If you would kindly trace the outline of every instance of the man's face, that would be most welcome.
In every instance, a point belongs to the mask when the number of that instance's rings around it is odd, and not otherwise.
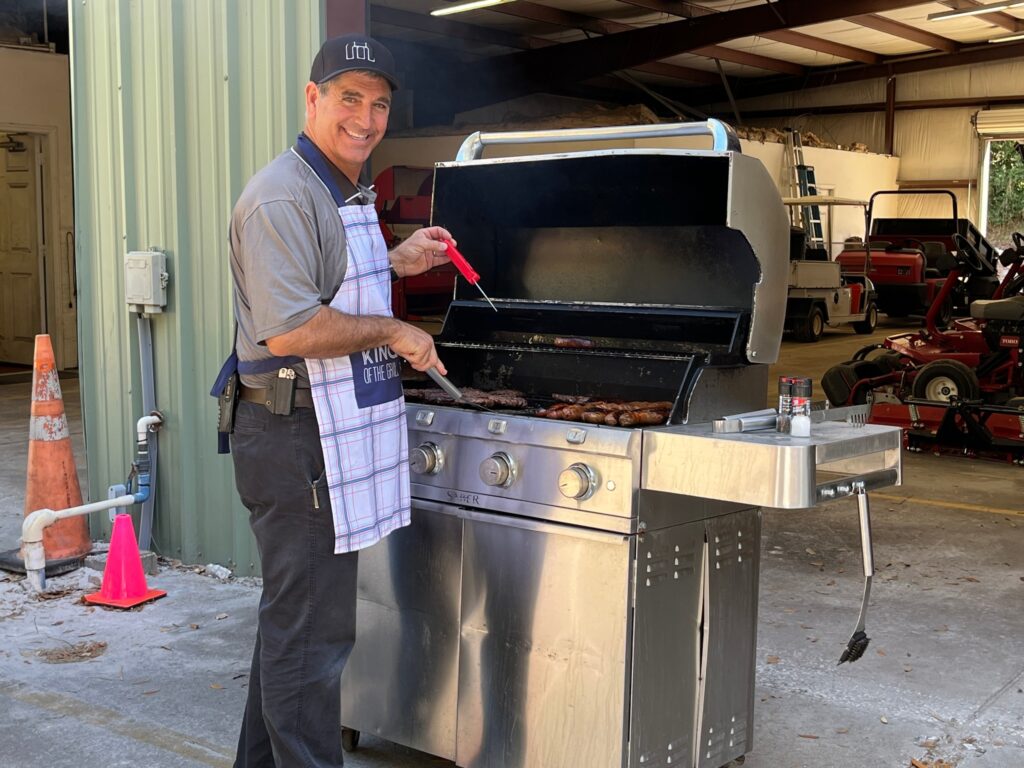
[[[387,125],[391,102],[391,87],[385,79],[375,75],[356,72],[345,72],[333,79],[326,94],[321,94],[318,86],[311,82],[306,86],[306,133],[339,169],[353,181],[357,180],[360,170],[372,151],[383,138]]]

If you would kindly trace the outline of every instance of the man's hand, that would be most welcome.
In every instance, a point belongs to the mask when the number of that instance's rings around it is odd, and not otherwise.
[[[438,358],[433,338],[429,333],[415,326],[399,321],[395,321],[396,327],[389,344],[393,351],[408,361],[413,368],[419,371],[425,371],[435,366],[441,374],[446,374],[447,370]]]
[[[447,248],[442,239],[455,240],[447,230],[438,225],[417,230],[405,240],[388,253],[391,265],[400,278],[421,274],[432,268],[451,261],[445,252]]]

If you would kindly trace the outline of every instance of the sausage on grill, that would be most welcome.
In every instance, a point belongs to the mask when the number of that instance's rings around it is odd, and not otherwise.
[[[618,421],[620,426],[655,425],[664,423],[668,417],[668,411],[650,410],[638,410],[626,412],[620,415]]]

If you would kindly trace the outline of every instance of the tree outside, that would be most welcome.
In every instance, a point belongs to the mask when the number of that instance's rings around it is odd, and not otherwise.
[[[1011,246],[1011,235],[1015,232],[1024,232],[1024,145],[1020,145],[1018,141],[995,141],[991,142],[989,178],[987,238],[999,251]]]

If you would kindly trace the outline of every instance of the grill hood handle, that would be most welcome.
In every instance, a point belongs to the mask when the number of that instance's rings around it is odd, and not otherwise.
[[[499,145],[624,139],[642,139],[685,136],[710,135],[713,139],[713,151],[741,152],[739,139],[731,126],[715,118],[707,121],[629,126],[613,126],[592,128],[499,132],[475,132],[465,139],[456,156],[456,162],[480,159],[485,145]]]

